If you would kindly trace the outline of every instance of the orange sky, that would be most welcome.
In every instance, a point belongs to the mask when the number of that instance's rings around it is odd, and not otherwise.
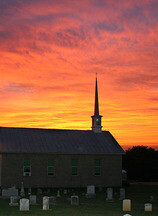
[[[85,0],[81,1],[63,0],[55,1],[57,0],[20,0],[6,0],[0,2],[0,125],[8,127],[27,127],[83,129],[91,129],[91,116],[94,110],[95,74],[98,73],[98,78],[100,113],[103,117],[103,130],[109,130],[117,140],[123,148],[135,145],[147,145],[152,147],[158,149],[158,36],[158,0],[145,0],[141,1],[131,0],[122,0],[118,1],[114,0]]]

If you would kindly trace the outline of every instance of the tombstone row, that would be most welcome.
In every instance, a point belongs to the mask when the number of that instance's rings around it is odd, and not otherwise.
[[[20,211],[29,211],[29,205],[33,205],[36,204],[36,195],[31,195],[29,199],[24,198],[20,199]],[[56,201],[56,197],[51,196],[53,197],[44,196],[43,199],[43,210],[49,210],[49,205],[55,203]],[[131,200],[129,199],[124,199],[123,202],[123,211],[131,211]],[[18,198],[14,196],[11,196],[9,205],[12,206],[17,206],[18,204]],[[70,202],[71,200],[71,205],[79,205],[79,197],[74,195],[75,196],[71,196]],[[145,211],[152,211],[152,204],[150,203],[146,203],[145,206]]]
[[[29,206],[32,205],[36,204],[36,195],[32,195],[31,194],[30,199],[28,199],[24,198],[20,199],[20,211],[29,211]],[[56,201],[56,197],[51,196],[53,197],[44,196],[43,199],[43,208],[41,209],[45,210],[49,210],[49,206],[50,204],[54,204]],[[10,197],[10,201],[9,205],[12,206],[18,206],[18,197],[16,196],[12,196]],[[71,205],[79,205],[79,197],[77,196],[71,196]]]
[[[10,201],[9,205],[12,206],[17,206],[18,204],[18,196],[12,196],[10,197]],[[30,205],[35,205],[36,203],[36,195],[30,195],[29,200]]]
[[[96,196],[95,191],[95,186],[93,185],[89,185],[88,187],[87,185],[87,190],[86,197],[89,198],[94,198]],[[106,193],[107,194],[106,201],[113,201],[113,188],[107,188]],[[119,200],[121,200],[125,199],[125,190],[124,188],[120,188],[120,195]]]
[[[120,195],[119,200],[123,200],[123,211],[131,211],[131,200],[125,199],[125,190],[124,188],[120,188]],[[20,205],[22,209],[26,209],[21,206],[26,206],[30,204],[31,205],[35,205],[36,203],[36,195],[30,195],[30,199],[29,200],[25,199],[21,199],[20,201]],[[50,204],[54,203],[56,198],[54,197],[45,197],[47,196],[43,197],[43,210],[45,210],[49,209],[49,202]],[[95,197],[95,186],[93,185],[88,185],[87,188],[86,198],[91,198]],[[7,196],[13,194],[18,194],[18,189],[17,191],[16,187],[12,187],[14,188],[6,189],[5,188],[2,192],[4,196],[5,195]],[[106,193],[107,194],[106,201],[110,202],[113,201],[113,188],[107,188]],[[9,205],[12,206],[14,206],[18,205],[17,198],[19,196],[11,196]],[[79,200],[78,196],[71,196],[70,200],[72,205],[77,205],[79,204]],[[145,211],[152,211],[152,204],[150,203],[146,203],[145,206]],[[22,197],[25,196],[25,190],[24,192],[23,182],[22,184],[20,194]],[[42,190],[38,188],[37,193],[38,194],[42,194]],[[60,197],[60,192],[58,189],[57,193],[57,197]],[[67,194],[67,189],[65,189],[63,194]],[[30,190],[29,188],[28,193],[31,194],[31,189]],[[25,208],[28,209],[28,208],[29,207]],[[7,193],[6,191],[7,189]],[[8,192],[9,190],[9,194]]]
[[[131,211],[131,200],[129,199],[124,199],[123,202],[123,211]],[[144,204],[144,210],[147,212],[151,212],[152,210],[152,204],[151,203],[148,203]]]
[[[2,190],[2,197],[6,198],[9,197],[14,196],[18,196],[18,188],[17,190],[15,185],[10,188]],[[89,198],[94,198],[96,196],[95,191],[95,186],[93,185],[89,185],[87,186],[87,190],[86,197]],[[106,201],[111,202],[109,201],[113,201],[113,188],[107,188],[106,193]],[[124,188],[120,188],[120,195],[119,200],[124,200],[125,198],[125,190]],[[23,181],[21,184],[20,195],[21,197],[25,197],[25,192],[23,184]],[[42,189],[38,188],[37,191],[37,195],[42,195],[43,193]],[[59,189],[57,192],[57,197],[61,197]],[[153,196],[150,196],[150,202],[153,202],[154,198]],[[66,194],[68,193],[68,190],[66,189],[64,189],[63,193]],[[31,188],[28,189],[28,194],[31,195]],[[99,187],[99,191],[103,190],[102,189],[102,187]],[[48,189],[47,192],[48,194],[50,191],[50,189]]]

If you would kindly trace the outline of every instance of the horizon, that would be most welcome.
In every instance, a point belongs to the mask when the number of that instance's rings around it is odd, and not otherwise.
[[[158,98],[157,94],[158,90],[158,69],[157,52],[158,42],[157,38],[158,26],[158,4],[157,0],[147,0],[140,2],[133,0],[128,1],[122,0],[118,2],[114,0],[109,2],[105,0],[82,0],[78,2],[73,2],[70,0],[59,0],[58,2],[47,0],[29,1],[7,0],[0,3],[0,19],[1,23],[0,34],[0,52],[1,56],[0,63],[0,98],[1,102],[0,111],[0,126],[5,127],[50,128],[67,129],[90,130],[92,125],[91,117],[94,112],[95,88],[95,80],[97,72],[99,103],[99,114],[103,115],[102,122],[103,130],[109,130],[123,149],[129,146],[143,145],[151,147],[158,150]]]

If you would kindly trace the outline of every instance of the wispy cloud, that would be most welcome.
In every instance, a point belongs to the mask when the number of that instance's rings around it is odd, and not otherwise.
[[[110,130],[123,143],[130,143],[131,139],[136,143],[141,140],[148,141],[152,143],[156,143],[157,123],[157,98],[158,78],[157,74],[158,64],[158,41],[157,37],[158,33],[158,0],[146,0],[142,1],[132,0],[128,1],[124,0],[117,1],[113,0],[109,1],[103,0],[83,0],[79,1],[65,0],[54,1],[50,0],[13,0],[2,0],[0,3],[0,79],[0,98],[1,102],[0,111],[2,114],[1,125],[8,126],[46,127],[90,129],[91,125],[91,121],[90,116],[93,112],[94,98],[94,83],[96,71],[98,73],[100,110],[104,117],[103,119],[104,129]],[[148,136],[144,134],[144,127],[151,133]]]

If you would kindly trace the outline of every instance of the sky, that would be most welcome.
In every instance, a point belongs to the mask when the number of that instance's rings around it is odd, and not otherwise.
[[[102,122],[103,130],[109,130],[119,143],[124,149],[136,145],[145,145],[153,148],[158,149],[158,12],[158,0],[98,0],[44,0],[0,0],[0,126],[5,127],[55,128],[64,129],[91,130],[91,117],[94,113],[94,100],[96,72],[97,74],[99,98],[99,106],[100,114],[103,115]]]

